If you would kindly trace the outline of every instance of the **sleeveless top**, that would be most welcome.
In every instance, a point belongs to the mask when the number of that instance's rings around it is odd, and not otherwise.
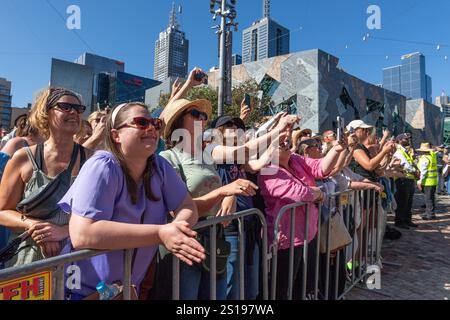
[[[71,171],[76,162],[78,155],[78,150],[80,153],[80,169],[86,159],[84,148],[76,143],[75,145],[71,160],[67,168],[60,173],[55,177],[49,177],[42,171],[42,167],[44,160],[44,148],[43,144],[38,144],[36,150],[36,156],[34,157],[29,147],[26,147],[26,151],[33,168],[33,172],[32,176],[25,186],[24,193],[22,199],[25,199],[34,193],[36,190],[55,179],[59,176],[65,174],[69,169]],[[30,263],[45,258],[42,254],[40,248],[31,237],[21,243],[19,247],[19,253],[4,265],[7,267],[11,267]],[[59,226],[67,225],[71,216],[61,210],[58,211],[47,219],[39,219]],[[11,241],[18,237],[22,233],[11,233],[10,240]],[[60,249],[62,250],[66,243],[67,239],[60,241]],[[69,186],[73,183],[76,177],[71,177]],[[56,202],[61,199],[55,199]]]
[[[378,181],[378,177],[375,171],[369,171],[365,169],[353,158],[350,167],[354,172],[368,179],[373,182],[377,182]],[[355,152],[357,150],[362,150],[366,154],[369,159],[371,159],[370,151],[362,144],[358,144],[355,148]]]

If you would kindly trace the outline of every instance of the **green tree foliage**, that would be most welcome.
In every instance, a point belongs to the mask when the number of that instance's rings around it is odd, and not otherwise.
[[[232,88],[232,104],[229,106],[225,106],[224,114],[239,118],[241,109],[241,103],[244,99],[245,92],[251,96],[251,105],[252,111],[249,119],[246,124],[250,126],[261,122],[264,117],[270,114],[269,112],[271,104],[272,103],[270,97],[263,96],[262,100],[258,98],[259,89],[257,83],[253,80],[249,80]],[[217,118],[218,102],[218,92],[217,90],[207,86],[199,86],[191,89],[188,93],[186,98],[189,100],[205,99],[211,102],[213,111],[212,119]],[[160,101],[160,106],[166,106],[170,97],[169,93],[161,96]]]

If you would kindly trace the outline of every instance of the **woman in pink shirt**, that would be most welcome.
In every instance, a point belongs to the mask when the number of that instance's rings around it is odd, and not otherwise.
[[[265,201],[268,230],[269,244],[273,243],[274,237],[274,225],[281,208],[289,204],[300,202],[314,202],[321,201],[324,196],[322,192],[315,184],[315,179],[322,179],[330,174],[344,148],[339,144],[333,147],[323,159],[313,159],[294,154],[290,150],[290,139],[286,139],[278,149],[279,153],[278,166],[273,164],[269,166],[276,173],[272,175],[265,175],[261,174],[258,178],[258,183],[261,190],[261,194]],[[286,213],[281,220],[277,237],[278,246],[277,279],[277,294],[276,299],[287,299],[289,260],[290,232],[290,214]],[[305,207],[297,207],[295,214],[294,260],[293,299],[299,299],[301,295],[302,281],[303,247],[305,236],[305,220],[306,216]],[[308,270],[314,270],[318,213],[318,206],[312,203],[309,207],[308,236]],[[308,272],[307,283],[307,293],[314,291],[314,272]]]

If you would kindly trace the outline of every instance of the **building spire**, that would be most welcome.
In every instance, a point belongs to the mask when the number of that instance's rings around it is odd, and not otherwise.
[[[169,20],[169,28],[178,29],[179,29],[179,25],[177,19],[176,13],[175,2],[172,2],[172,9],[170,13]]]
[[[270,0],[263,0],[263,18],[270,18]]]

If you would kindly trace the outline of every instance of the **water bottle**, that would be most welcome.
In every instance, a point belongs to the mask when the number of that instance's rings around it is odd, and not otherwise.
[[[108,285],[103,281],[101,281],[96,287],[100,297],[100,300],[112,300],[116,295],[120,293],[119,287],[115,285]]]

